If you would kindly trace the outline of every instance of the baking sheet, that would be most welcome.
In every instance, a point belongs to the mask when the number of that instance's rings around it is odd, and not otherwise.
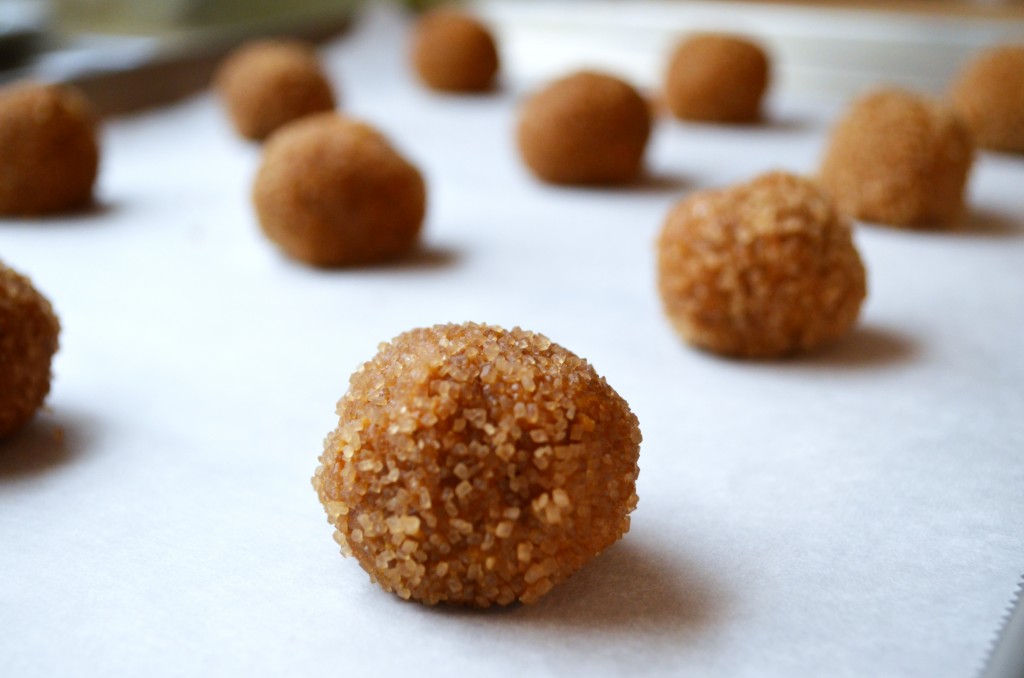
[[[377,9],[358,30],[323,53],[347,111],[378,124],[427,175],[431,202],[423,251],[399,265],[328,272],[308,269],[285,259],[259,235],[247,198],[260,150],[235,139],[212,97],[107,124],[98,206],[74,217],[0,222],[0,258],[31,276],[54,303],[64,326],[48,411],[0,450],[0,668],[3,675],[296,675],[326,672],[360,675],[432,675],[971,676],[978,668],[1024,563],[1024,272],[1024,159],[983,153],[972,180],[973,217],[960,232],[918,233],[863,227],[855,234],[869,270],[870,297],[857,330],[840,344],[801,359],[737,363],[682,346],[661,315],[654,282],[654,238],[670,205],[690,191],[746,178],[773,167],[813,171],[834,105],[775,99],[770,124],[748,130],[659,122],[649,153],[650,178],[636,186],[615,190],[556,189],[529,178],[515,156],[511,133],[519,84],[491,96],[446,99],[417,90],[404,68],[404,27],[400,18]],[[354,561],[341,558],[308,480],[349,374],[385,340],[411,327],[466,319],[539,330],[589,360],[632,405],[644,430],[638,507],[627,537],[535,606],[477,612],[407,604],[371,585]]]

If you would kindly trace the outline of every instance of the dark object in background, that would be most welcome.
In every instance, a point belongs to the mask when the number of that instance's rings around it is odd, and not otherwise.
[[[974,146],[967,128],[958,116],[944,103],[922,95],[900,89],[883,89],[870,92],[854,100],[832,131],[820,172],[820,182],[835,200],[840,210],[856,219],[895,226],[926,228],[954,224],[963,213],[965,188],[974,156]]]
[[[65,86],[24,83],[0,89],[0,215],[29,215],[62,212],[82,207],[89,203],[98,170],[99,156],[95,116],[89,103],[77,89]]]
[[[223,104],[237,132],[244,137],[253,140],[263,140],[277,129],[287,123],[310,114],[333,110],[335,106],[335,96],[312,45],[294,40],[264,40],[246,44],[231,54],[218,70],[215,81],[216,88]]]
[[[954,109],[966,123],[978,145],[991,150],[1024,153],[1024,44],[994,47],[983,51],[962,69],[951,88],[950,97]]]
[[[520,111],[518,130],[518,146],[523,159],[532,172],[543,181],[560,184],[608,185],[625,183],[636,179],[642,168],[644,153],[651,129],[651,113],[648,104],[630,84],[611,76],[593,72],[580,72],[556,81],[531,97]]]
[[[418,238],[426,207],[426,188],[420,172],[400,155],[381,134],[368,125],[344,118],[334,113],[322,113],[290,123],[271,136],[266,143],[262,164],[254,182],[253,200],[263,232],[291,257],[315,266],[328,267],[365,264],[396,257],[412,249]]]
[[[411,55],[414,68],[421,81],[431,89],[450,92],[479,92],[491,89],[499,69],[499,58],[494,39],[488,29],[480,22],[469,16],[450,9],[442,9],[428,13],[419,19],[414,29]]]
[[[747,123],[757,121],[761,116],[761,104],[770,79],[770,64],[766,52],[756,43],[740,37],[721,34],[699,34],[685,40],[677,46],[671,57],[665,80],[665,100],[674,116],[684,120],[729,123]]]

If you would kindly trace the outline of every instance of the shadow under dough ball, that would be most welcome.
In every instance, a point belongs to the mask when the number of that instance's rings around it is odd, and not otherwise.
[[[0,263],[0,438],[8,436],[26,424],[41,406],[50,389],[51,361],[58,348],[59,322],[48,300],[36,290],[29,279]]]
[[[96,118],[88,101],[75,89],[65,86],[24,83],[0,89],[0,215],[32,215],[64,212],[85,206],[90,202],[99,164]]]
[[[886,89],[869,93],[855,100],[833,129],[819,175],[822,185],[834,198],[840,210],[858,219],[895,226],[926,227],[952,224],[963,214],[965,187],[974,157],[973,143],[966,127],[951,109],[926,97],[900,90]]]
[[[324,267],[363,264],[396,257],[410,250],[417,241],[426,209],[426,188],[420,172],[392,148],[388,141],[371,126],[330,113],[306,117],[283,128],[269,139],[264,150],[263,160],[254,182],[253,199],[259,221],[264,233],[290,256],[310,264]]]
[[[266,40],[246,44],[228,56],[216,73],[215,86],[236,130],[241,136],[253,140],[263,140],[284,124],[314,113],[334,110],[336,104],[332,88],[321,68],[319,60],[312,46],[299,41],[281,40]]]
[[[631,85],[611,76],[592,72],[580,72],[555,81],[531,97],[520,111],[517,134],[520,153],[525,163],[538,178],[549,183],[593,185],[626,183],[636,179],[642,169],[644,153],[651,129],[651,111],[647,103]]]
[[[413,35],[411,56],[414,68],[422,83],[431,89],[450,92],[481,92],[491,89],[499,69],[499,57],[495,42],[489,30],[481,22],[467,15],[447,8],[426,13],[416,24]]]
[[[848,220],[838,214],[830,198],[808,179],[775,171],[734,187],[697,192],[674,206],[666,220],[657,245],[659,288],[665,311],[678,333],[688,342],[709,351],[730,356],[761,358],[781,356],[811,349],[832,342],[847,332],[854,325],[866,292],[865,270],[854,244]]]
[[[581,358],[533,332],[468,323],[410,330],[388,343],[351,377],[349,390],[338,404],[339,424],[328,436],[313,481],[343,554],[353,556],[383,589],[427,604],[446,603],[483,607],[535,601],[629,531],[629,514],[637,506],[636,485],[641,436],[637,420],[624,400]]]
[[[965,66],[955,80],[950,93],[950,98],[954,109],[966,123],[978,145],[991,150],[1024,153],[1024,45],[1007,45],[986,50]]]
[[[769,84],[770,62],[766,52],[754,42],[735,36],[715,34],[699,34],[685,40],[677,46],[671,56],[665,80],[665,101],[675,117],[685,120],[730,123],[754,122],[760,119],[762,100]]]

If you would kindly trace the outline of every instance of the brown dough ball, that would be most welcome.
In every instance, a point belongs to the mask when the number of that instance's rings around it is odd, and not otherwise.
[[[538,334],[469,323],[412,330],[381,346],[378,354],[351,377],[349,390],[338,404],[339,425],[327,438],[313,482],[344,555],[352,555],[383,589],[429,604],[441,602],[484,607],[537,600],[629,530],[629,514],[638,502],[635,490],[641,433],[628,405],[586,361]]]
[[[954,110],[963,118],[978,145],[993,150],[1024,153],[1024,45],[1007,45],[986,50],[980,54],[961,71],[952,88],[950,96]]]
[[[42,404],[50,389],[51,361],[58,348],[59,323],[48,300],[34,288],[30,280],[0,263],[0,438],[10,435],[29,421]]]
[[[964,193],[974,154],[971,138],[962,121],[946,106],[910,92],[889,89],[872,92],[856,100],[834,128],[820,173],[821,183],[832,195],[841,210],[859,219],[884,224],[914,227],[925,227],[952,223],[963,213]]]
[[[335,97],[312,46],[302,42],[285,40],[269,40],[249,43],[232,53],[219,68],[215,80],[216,88],[237,131],[243,137],[254,140],[263,140],[284,124],[314,113],[329,111],[335,109]]]
[[[268,140],[253,189],[253,200],[263,232],[290,256],[317,266],[340,266],[373,262],[398,256],[415,246],[425,213],[426,189],[419,171],[394,150],[383,136],[368,125],[328,113],[308,117],[284,127]]]
[[[413,34],[412,59],[414,68],[423,84],[432,89],[453,92],[479,92],[491,89],[499,67],[499,58],[494,39],[488,29],[476,19],[448,8],[427,13],[418,21]]]
[[[724,355],[747,357],[773,357],[812,349],[841,337],[853,326],[866,293],[865,270],[853,242],[849,222],[838,214],[828,196],[809,180],[776,171],[730,188],[695,193],[672,208],[658,241],[659,288],[665,310],[678,333],[693,345]]]
[[[64,86],[27,83],[3,88],[0,92],[0,215],[27,215],[63,212],[89,204],[98,170],[99,156],[95,116],[87,100],[76,89]]]
[[[536,176],[546,182],[562,184],[618,184],[634,180],[642,169],[643,156],[651,128],[651,113],[648,104],[632,86],[614,77],[594,72],[580,72],[554,82],[530,98],[520,113],[518,128],[518,146],[524,161]]]
[[[665,82],[665,95],[668,106],[677,118],[685,120],[730,123],[756,122],[761,117],[761,103],[769,82],[770,72],[769,58],[760,46],[746,39],[734,36],[714,34],[698,34],[680,43],[671,56]]]

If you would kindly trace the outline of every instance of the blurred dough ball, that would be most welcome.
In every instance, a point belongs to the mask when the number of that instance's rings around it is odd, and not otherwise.
[[[347,393],[337,405],[338,425],[327,437],[313,482],[344,555],[351,555],[385,590],[429,604],[443,602],[481,607],[534,602],[628,532],[637,501],[636,485],[641,437],[638,422],[627,404],[587,361],[537,333],[468,323],[411,330],[380,346],[377,354],[352,375]]]
[[[267,40],[248,43],[229,55],[219,68],[215,78],[215,85],[231,120],[240,136],[254,140],[263,140],[284,124],[314,113],[329,111],[335,109],[335,98],[331,86],[321,68],[319,60],[312,46],[299,41],[283,40]]]
[[[947,107],[926,97],[897,89],[885,89],[871,92],[855,100],[834,128],[821,167],[820,180],[842,211],[858,219],[884,224],[913,227],[927,227],[954,223],[963,212],[965,187],[974,156],[972,140],[964,123]]]
[[[346,119],[332,112],[303,118],[284,127],[266,142],[262,164],[254,182],[253,199],[263,232],[290,256],[317,266],[339,266],[369,263],[398,256],[410,250],[416,243],[425,213],[426,189],[420,172],[396,151],[382,135],[367,124]]]
[[[992,150],[1024,153],[1024,45],[1007,45],[983,51],[962,70],[955,81],[950,94],[953,107],[966,123],[978,145]]]
[[[664,308],[675,329],[688,342],[716,353],[744,357],[773,357],[809,350],[836,340],[853,326],[866,293],[865,271],[852,239],[849,221],[838,214],[829,197],[808,179],[775,171],[729,188],[697,192],[679,203],[670,212],[658,240],[659,287]]]
[[[760,46],[746,39],[734,36],[715,34],[699,34],[680,42],[671,56],[665,82],[665,97],[670,110],[679,119],[697,121],[732,123],[754,122],[760,118],[762,98],[769,84],[770,68],[768,56]]]
[[[78,90],[65,86],[22,83],[0,89],[0,215],[29,215],[61,212],[83,207],[90,202],[99,164],[96,117],[89,103]]]
[[[494,39],[487,27],[473,17],[451,9],[439,9],[425,14],[417,23],[414,29],[412,48],[412,60],[415,70],[423,84],[434,90],[453,92],[479,92],[491,89],[499,67],[499,58]]]
[[[551,83],[528,100],[520,112],[518,127],[518,146],[524,162],[537,177],[546,182],[561,184],[620,184],[635,180],[642,170],[644,153],[651,129],[651,111],[647,101],[628,83],[608,75],[594,72],[579,72]]]
[[[8,436],[28,422],[41,406],[50,389],[51,361],[58,348],[59,323],[48,300],[34,288],[30,280],[0,263],[0,438]]]

